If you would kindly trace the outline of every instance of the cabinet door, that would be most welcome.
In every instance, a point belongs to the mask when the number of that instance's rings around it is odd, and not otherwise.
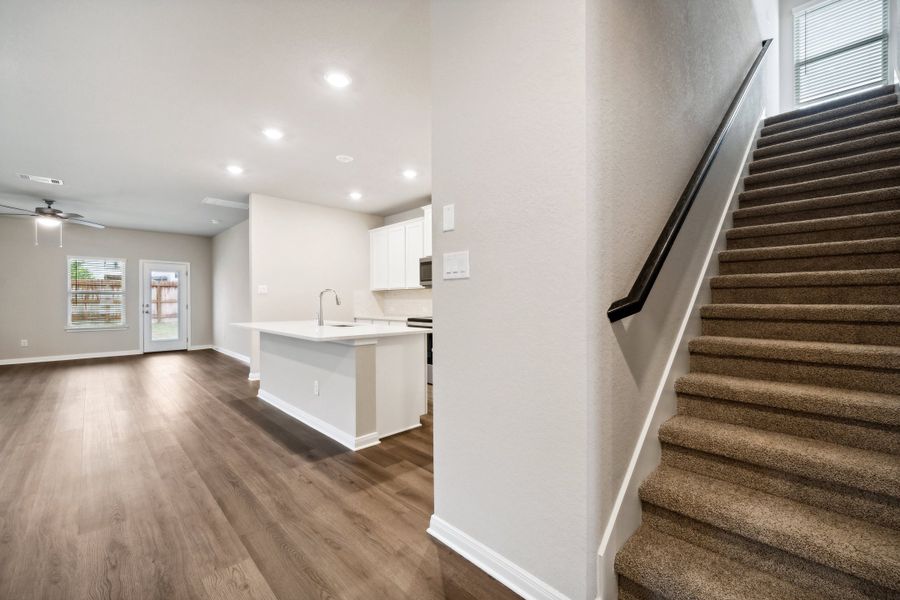
[[[422,208],[424,213],[423,220],[423,256],[432,256],[432,206],[429,205]]]
[[[388,231],[384,229],[370,230],[370,268],[371,290],[382,290],[387,288],[389,283],[388,278]]]
[[[405,227],[401,225],[396,227],[387,228],[388,246],[388,259],[387,263],[388,269],[388,289],[399,289],[405,287]]]
[[[405,269],[406,276],[405,283],[405,287],[410,288],[417,288],[421,287],[419,280],[419,259],[423,257],[423,219],[405,222],[405,260],[406,264]]]

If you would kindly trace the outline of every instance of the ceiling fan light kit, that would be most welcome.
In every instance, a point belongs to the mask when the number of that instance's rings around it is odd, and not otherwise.
[[[22,214],[15,216],[30,216],[34,218],[34,241],[36,246],[39,245],[38,230],[38,225],[48,228],[57,227],[59,231],[59,247],[62,247],[62,228],[63,223],[72,223],[100,229],[105,229],[104,225],[84,220],[82,215],[75,213],[67,213],[53,207],[55,201],[44,199],[43,202],[47,205],[42,207],[37,207],[32,211],[27,210],[16,207],[0,204],[0,208],[4,208],[17,211]]]

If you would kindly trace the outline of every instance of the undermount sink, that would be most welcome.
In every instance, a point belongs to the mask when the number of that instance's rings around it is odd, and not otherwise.
[[[325,326],[332,327],[353,327],[357,325],[355,324],[329,324]]]

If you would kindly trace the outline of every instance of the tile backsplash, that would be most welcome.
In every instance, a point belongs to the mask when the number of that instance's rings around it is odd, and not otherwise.
[[[432,316],[432,290],[426,287],[426,289],[381,291],[357,290],[354,294],[354,313],[358,316]]]

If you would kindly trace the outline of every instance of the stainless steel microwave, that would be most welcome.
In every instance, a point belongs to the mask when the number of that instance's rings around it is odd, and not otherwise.
[[[419,283],[424,287],[432,287],[432,256],[419,258]]]

